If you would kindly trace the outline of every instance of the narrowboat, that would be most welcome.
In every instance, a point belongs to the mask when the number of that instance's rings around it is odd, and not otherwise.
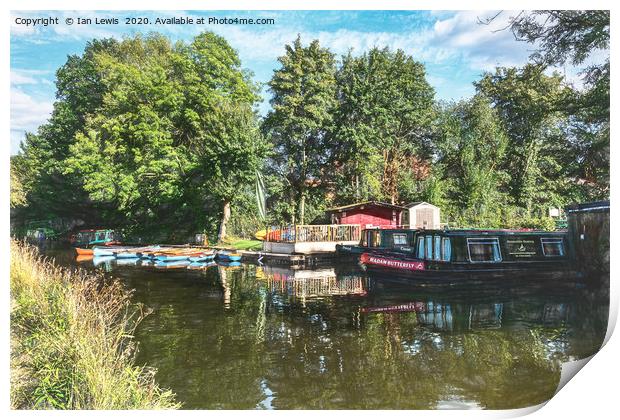
[[[340,248],[339,252],[358,256],[359,261],[365,270],[371,272],[388,272],[399,276],[433,278],[465,277],[470,278],[502,277],[516,273],[555,274],[565,276],[568,272],[572,273],[572,261],[567,232],[559,231],[500,230],[418,230],[393,229],[389,230],[363,230],[361,244],[348,250]]]
[[[346,245],[340,244],[336,245],[336,251],[339,257],[350,257],[358,260],[362,253],[368,252],[385,251],[392,251],[406,253],[413,253],[416,240],[416,234],[419,230],[409,229],[363,229],[359,245]]]

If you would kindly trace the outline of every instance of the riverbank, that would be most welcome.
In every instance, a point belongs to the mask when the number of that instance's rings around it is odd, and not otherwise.
[[[179,408],[171,391],[160,389],[154,380],[154,370],[134,364],[135,344],[132,332],[147,313],[144,307],[132,304],[129,295],[118,282],[106,280],[101,276],[59,267],[41,257],[35,249],[12,241],[11,246],[10,284],[11,292],[11,408],[16,409],[156,409]]]

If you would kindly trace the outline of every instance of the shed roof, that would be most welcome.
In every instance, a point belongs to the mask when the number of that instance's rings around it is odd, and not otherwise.
[[[413,202],[406,205],[405,207],[409,209],[420,205],[425,205],[430,206],[435,208],[439,208],[438,207],[430,203],[423,201],[419,201],[417,202]]]
[[[327,209],[326,211],[330,212],[347,210],[359,207],[366,206],[375,206],[388,208],[398,210],[405,210],[408,208],[401,206],[392,204],[378,201],[368,201],[362,202],[343,206],[335,207]]]

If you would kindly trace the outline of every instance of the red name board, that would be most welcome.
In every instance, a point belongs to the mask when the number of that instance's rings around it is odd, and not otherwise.
[[[404,261],[393,259],[381,257],[377,257],[370,255],[367,253],[363,253],[360,258],[360,260],[363,264],[370,265],[374,265],[392,268],[415,271],[420,270],[424,270],[425,266],[423,261]]]

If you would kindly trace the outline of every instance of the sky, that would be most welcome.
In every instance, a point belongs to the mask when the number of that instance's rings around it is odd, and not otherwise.
[[[255,81],[262,83],[268,82],[274,70],[279,67],[277,57],[284,54],[284,46],[291,43],[299,33],[304,44],[316,39],[339,57],[351,49],[354,54],[360,54],[375,46],[403,50],[426,67],[428,82],[435,88],[437,100],[457,100],[469,97],[474,93],[473,83],[486,71],[492,71],[497,66],[523,66],[532,51],[533,45],[516,41],[510,31],[502,29],[516,12],[504,11],[490,24],[480,24],[483,19],[497,15],[496,11],[140,11],[13,11],[11,15],[10,61],[11,75],[11,154],[17,153],[26,132],[36,132],[37,128],[46,121],[52,111],[55,98],[55,71],[66,62],[67,56],[83,52],[86,43],[93,38],[113,37],[118,39],[137,33],[160,32],[174,40],[189,40],[202,31],[210,30],[224,37],[239,53],[243,67],[253,72]],[[267,25],[208,24],[208,17],[224,18],[272,18],[276,23]],[[168,25],[154,24],[157,17],[163,18],[178,17],[205,18],[205,24]],[[24,20],[56,16],[59,23],[46,26],[23,24]],[[263,116],[268,112],[270,95],[266,87],[262,91],[263,101],[258,108]],[[126,18],[148,18],[149,24],[126,24]],[[119,24],[96,24],[95,20],[117,17]],[[92,24],[76,24],[77,18],[91,18]],[[577,71],[563,69],[569,78],[576,78]],[[73,19],[73,25],[67,25],[67,19]]]

